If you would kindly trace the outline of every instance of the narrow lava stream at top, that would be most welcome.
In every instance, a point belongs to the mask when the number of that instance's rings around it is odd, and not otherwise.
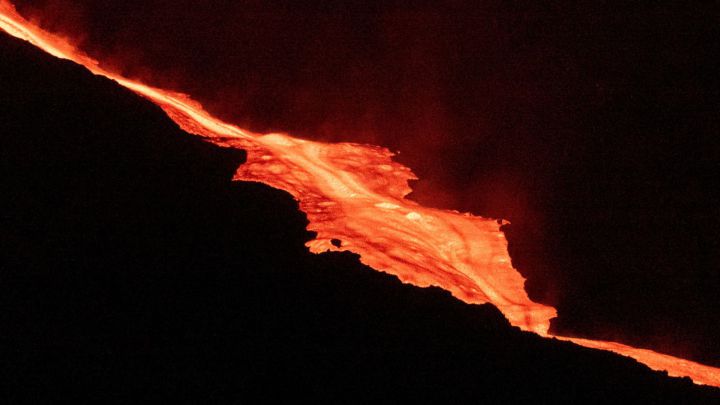
[[[670,376],[688,376],[696,383],[720,387],[720,369],[648,350],[613,342],[554,336],[548,333],[550,319],[556,316],[555,308],[531,301],[524,289],[524,279],[512,266],[507,249],[507,242],[496,221],[463,213],[424,207],[404,198],[411,190],[407,181],[416,178],[410,169],[392,161],[393,153],[383,147],[350,143],[325,143],[299,139],[286,134],[255,134],[214,118],[187,95],[155,88],[127,79],[101,68],[97,62],[74,47],[63,37],[47,32],[20,16],[7,0],[0,0],[0,29],[13,36],[29,42],[53,56],[80,64],[95,74],[112,80],[157,104],[185,131],[198,135],[219,146],[247,150],[248,161],[238,168],[233,180],[260,182],[288,192],[296,199],[309,221],[308,229],[317,233],[317,237],[306,244],[313,253],[348,250],[359,254],[363,263],[375,269],[395,275],[404,282],[420,286],[440,286],[467,303],[491,303],[505,315],[512,325],[545,337],[553,337],[591,348],[607,350],[631,357],[655,370],[666,370]],[[332,244],[331,239],[341,240],[340,248]]]

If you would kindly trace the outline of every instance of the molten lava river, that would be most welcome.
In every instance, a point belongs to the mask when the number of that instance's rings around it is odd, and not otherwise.
[[[298,139],[285,134],[255,134],[214,118],[186,95],[151,87],[102,69],[97,62],[74,47],[62,37],[47,32],[20,16],[8,1],[0,0],[0,29],[53,55],[82,65],[93,73],[110,79],[157,104],[185,131],[202,136],[220,146],[247,150],[249,160],[235,173],[234,180],[260,182],[291,193],[309,219],[309,229],[317,233],[317,238],[306,244],[312,252],[319,253],[331,250],[348,250],[359,254],[362,262],[371,267],[397,276],[404,282],[420,286],[439,286],[449,291],[456,297],[469,303],[490,303],[496,306],[514,326],[549,338],[549,320],[557,315],[554,308],[531,301],[524,289],[524,279],[512,266],[507,250],[507,242],[496,221],[458,212],[427,208],[404,198],[411,191],[407,181],[415,178],[410,169],[392,161],[393,153],[382,147],[350,143],[330,144]],[[689,376],[695,383],[720,386],[720,369],[678,358],[613,342],[554,336],[587,347],[612,351],[635,359],[657,370],[666,370],[670,376]],[[331,244],[332,239],[342,240],[340,247]]]

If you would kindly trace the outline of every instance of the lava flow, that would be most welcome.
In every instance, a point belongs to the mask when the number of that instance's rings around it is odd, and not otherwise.
[[[249,160],[239,168],[233,179],[260,182],[288,192],[296,199],[309,221],[308,228],[318,235],[307,245],[315,254],[331,250],[348,250],[359,254],[362,262],[373,268],[398,276],[402,281],[419,286],[440,286],[461,300],[471,303],[490,303],[496,306],[514,326],[547,337],[550,320],[557,315],[554,308],[531,301],[524,289],[524,278],[512,267],[504,235],[495,221],[459,212],[427,208],[404,198],[411,191],[407,181],[415,178],[410,169],[392,161],[393,154],[385,148],[351,143],[330,144],[297,139],[285,134],[255,134],[218,120],[203,110],[202,106],[185,95],[151,87],[109,72],[61,37],[47,32],[21,17],[7,0],[0,0],[0,28],[11,35],[29,42],[50,54],[82,65],[93,73],[110,79],[159,105],[185,131],[202,136],[219,146],[246,149]],[[720,386],[720,369],[662,354],[617,343],[555,336],[583,346],[612,351],[635,359],[657,370],[666,370],[671,376],[689,376],[695,383]],[[342,241],[339,247],[331,244],[332,238]]]

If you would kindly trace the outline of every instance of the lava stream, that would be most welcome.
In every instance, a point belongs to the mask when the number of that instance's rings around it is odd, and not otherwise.
[[[531,301],[524,289],[524,278],[512,267],[504,235],[495,221],[467,214],[424,207],[404,198],[410,191],[408,180],[415,178],[411,170],[393,161],[391,152],[381,147],[349,143],[330,144],[297,139],[285,134],[255,134],[214,118],[186,95],[151,87],[104,70],[96,61],[79,51],[63,38],[45,31],[21,17],[8,1],[0,0],[0,28],[11,35],[29,42],[50,54],[82,65],[93,73],[110,79],[159,105],[185,131],[199,135],[218,145],[248,150],[248,161],[235,173],[234,180],[257,181],[288,192],[298,200],[301,210],[307,214],[310,230],[317,232],[317,237],[307,244],[312,252],[319,253],[329,250],[348,250],[359,254],[362,262],[373,268],[398,276],[402,281],[420,286],[440,286],[467,303],[492,303],[507,317],[511,324],[547,337],[550,319],[557,315],[554,308]],[[610,342],[555,336],[583,346],[611,351],[631,357],[657,370],[666,370],[671,376],[689,376],[695,383],[720,386],[720,369],[648,350]],[[332,238],[341,240],[340,248],[331,243]]]

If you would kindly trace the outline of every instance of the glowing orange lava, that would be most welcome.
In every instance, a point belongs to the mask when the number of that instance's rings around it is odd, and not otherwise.
[[[512,267],[504,235],[495,221],[459,212],[427,208],[404,198],[410,191],[408,180],[415,178],[411,170],[393,161],[391,152],[382,147],[349,143],[330,144],[298,139],[285,134],[255,134],[218,120],[203,110],[202,106],[185,95],[151,87],[104,70],[96,61],[82,53],[61,37],[47,32],[21,17],[8,1],[0,0],[0,28],[11,35],[24,40],[59,58],[71,60],[85,67],[93,73],[108,78],[156,103],[185,131],[202,136],[220,146],[247,149],[249,159],[235,173],[234,180],[257,181],[288,192],[296,198],[309,220],[309,229],[318,233],[316,238],[307,244],[312,252],[318,253],[330,250],[348,250],[360,254],[362,262],[373,268],[398,276],[402,281],[420,286],[440,286],[461,300],[471,303],[492,303],[507,317],[511,324],[547,337],[550,319],[557,315],[554,308],[531,301],[524,289],[524,278]],[[631,357],[657,370],[666,370],[671,376],[689,376],[695,383],[720,386],[720,369],[662,354],[617,343],[555,336],[583,346],[611,351]],[[341,246],[337,247],[330,243],[331,239],[342,240]]]

